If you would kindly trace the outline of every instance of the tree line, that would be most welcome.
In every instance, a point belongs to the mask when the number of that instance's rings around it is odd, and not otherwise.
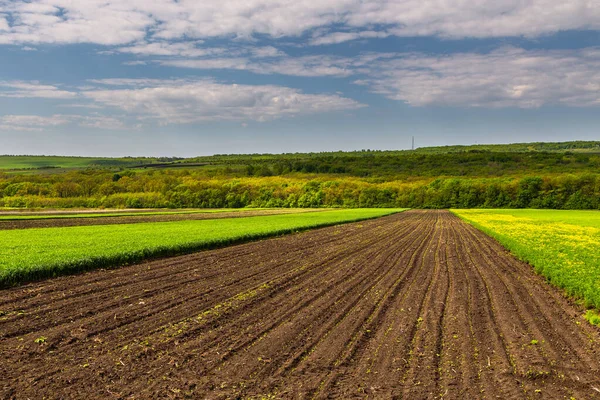
[[[85,170],[56,174],[30,174],[16,175],[0,173],[0,207],[44,207],[169,208],[192,207],[198,208],[245,207],[400,207],[423,208],[540,208],[563,209],[600,209],[600,174],[592,171],[556,174],[489,177],[441,177],[415,176],[399,179],[328,174],[313,174],[293,173],[277,176],[250,176],[246,173],[229,176],[225,174],[207,174],[205,170],[168,170],[130,171]]]

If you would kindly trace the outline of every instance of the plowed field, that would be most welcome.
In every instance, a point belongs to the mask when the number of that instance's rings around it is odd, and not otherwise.
[[[446,211],[410,211],[382,218],[127,267],[50,280],[0,292],[0,397],[7,398],[287,398],[354,398],[457,399],[502,398],[587,399],[600,397],[600,331],[584,322],[578,309],[494,241]]]
[[[125,224],[153,222],[165,222],[191,220],[199,220],[229,218],[239,218],[253,216],[275,215],[306,212],[325,211],[325,210],[306,209],[301,210],[297,209],[267,209],[263,210],[254,210],[248,211],[242,210],[229,212],[207,213],[185,213],[158,215],[147,215],[107,216],[103,216],[98,212],[98,217],[88,218],[40,219],[8,220],[0,220],[0,230],[58,227],[102,225]]]

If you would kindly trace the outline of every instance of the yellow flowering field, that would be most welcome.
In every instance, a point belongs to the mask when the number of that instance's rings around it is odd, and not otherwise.
[[[455,214],[496,239],[519,258],[533,265],[536,271],[544,276],[553,284],[564,289],[570,295],[582,300],[585,306],[600,309],[600,211],[533,210],[496,209],[490,210],[474,209],[464,210],[451,210]]]

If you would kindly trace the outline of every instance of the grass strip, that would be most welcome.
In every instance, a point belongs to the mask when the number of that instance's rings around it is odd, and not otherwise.
[[[457,216],[494,238],[520,259],[532,265],[536,272],[544,276],[550,283],[563,289],[569,295],[581,301],[585,307],[600,309],[600,212],[596,211],[530,210],[450,210]]]
[[[112,268],[141,261],[152,257],[171,256],[309,229],[374,218],[399,212],[404,209],[348,209],[339,210],[212,220],[193,220],[169,222],[68,227],[0,231],[0,287],[6,287],[25,282],[99,268]]]

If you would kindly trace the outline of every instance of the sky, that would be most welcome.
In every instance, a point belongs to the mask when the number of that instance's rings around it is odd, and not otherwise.
[[[232,153],[269,153],[377,149],[409,149],[414,135],[416,147],[457,144],[584,140],[600,140],[600,0],[181,0],[0,0],[0,154],[27,154],[105,156],[191,156]]]

